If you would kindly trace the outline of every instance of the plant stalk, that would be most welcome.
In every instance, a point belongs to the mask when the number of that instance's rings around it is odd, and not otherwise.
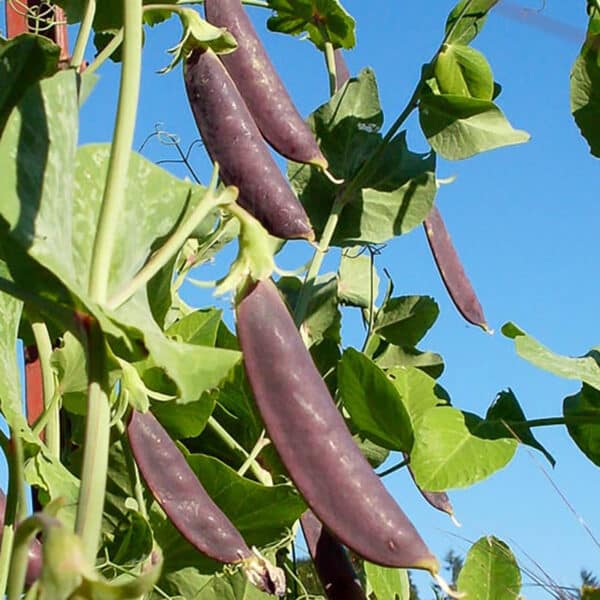
[[[107,298],[110,268],[120,215],[123,208],[130,155],[133,140],[139,95],[141,72],[142,27],[142,0],[127,0],[124,4],[124,31],[123,56],[119,96],[112,148],[109,160],[107,176],[93,250],[88,291],[93,300],[104,305]]]
[[[324,53],[325,57],[327,72],[328,70],[329,81],[330,95],[333,96],[337,90],[337,74],[336,70],[334,48],[332,42],[325,42],[325,49]]]
[[[31,324],[40,363],[42,377],[43,399],[46,423],[45,430],[45,436],[46,444],[52,456],[56,458],[60,458],[60,421],[59,406],[57,402],[54,402],[55,390],[55,382],[53,370],[51,364],[51,358],[53,350],[51,341],[47,326],[43,321],[38,320],[37,314]]]
[[[72,57],[70,63],[71,67],[79,70],[83,61],[85,51],[90,35],[96,10],[96,0],[87,0],[84,15],[78,33]]]
[[[124,32],[123,28],[121,28],[112,39],[98,54],[90,65],[86,69],[86,73],[89,74],[95,72],[117,49],[121,44],[123,40]]]
[[[243,455],[245,460],[249,459],[249,454],[227,431],[215,418],[211,416],[206,423],[230,449],[239,454]],[[270,474],[265,470],[253,459],[248,466],[258,481],[265,485],[272,485],[272,479]]]

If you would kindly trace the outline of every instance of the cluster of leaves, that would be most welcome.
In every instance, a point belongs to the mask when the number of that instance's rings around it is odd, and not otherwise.
[[[187,306],[177,291],[189,270],[216,258],[225,241],[236,239],[241,229],[227,211],[227,192],[180,180],[132,151],[128,166],[125,197],[145,200],[128,203],[116,227],[114,251],[109,258],[108,301],[99,303],[88,290],[94,272],[92,243],[101,221],[105,181],[114,149],[109,143],[77,147],[79,107],[93,90],[96,75],[58,69],[58,48],[41,36],[23,35],[0,46],[0,171],[4,175],[0,208],[0,410],[14,439],[22,443],[21,454],[7,453],[48,513],[30,526],[44,530],[46,548],[40,598],[166,597],[205,600],[265,597],[238,572],[214,563],[187,544],[148,494],[141,494],[123,431],[128,408],[153,412],[183,451],[202,485],[246,539],[293,572],[289,550],[304,504],[270,445],[260,452],[260,464],[272,477],[272,486],[246,471],[248,458],[262,441],[263,430],[242,365],[236,337],[226,326],[222,310]],[[336,206],[341,205],[336,229],[327,244],[343,248],[337,272],[319,275],[309,286],[299,277],[281,277],[276,283],[293,308],[302,294],[309,297],[300,331],[361,449],[376,468],[394,451],[407,458],[417,486],[427,493],[471,486],[507,465],[522,442],[553,458],[537,441],[518,401],[510,390],[500,392],[484,416],[459,410],[437,381],[445,367],[441,355],[418,347],[439,313],[432,297],[395,294],[391,281],[378,306],[380,278],[372,260],[360,250],[405,234],[421,224],[434,205],[437,189],[436,154],[454,160],[529,139],[526,133],[513,129],[495,103],[500,89],[483,54],[470,46],[496,0],[463,0],[450,12],[441,48],[425,67],[408,107],[385,135],[375,73],[365,68],[308,118],[334,175],[346,182],[341,188],[316,168],[290,162],[287,173],[319,237],[325,234]],[[555,373],[582,381],[582,392],[565,400],[564,415],[570,433],[587,457],[600,466],[600,369],[597,349],[578,360],[555,356],[513,324],[502,329],[524,358]],[[90,411],[89,390],[97,382],[106,392],[110,402],[107,485],[101,524],[102,548],[94,565],[81,547],[81,560],[65,571],[63,558],[80,544],[80,493],[86,467],[84,449],[93,443],[84,426]],[[336,0],[292,2],[270,0],[269,29],[296,35],[305,31],[317,48],[354,46],[354,21]],[[457,589],[476,597],[494,597],[494,590],[508,590],[506,598],[517,598],[521,584],[519,568],[507,545],[492,537],[479,540],[471,549],[456,581]],[[592,5],[589,33],[572,76],[573,113],[594,154],[598,154],[599,10]],[[170,68],[200,44],[224,53],[236,47],[229,33],[209,27],[194,10],[172,1],[155,9],[146,1],[145,21],[154,26],[175,12],[185,29]],[[41,363],[49,379],[45,410],[38,424],[28,423],[23,413],[16,340],[30,347],[52,339],[54,347]],[[408,573],[364,563],[364,584],[377,598],[409,598]],[[99,3],[92,26],[100,49],[123,28],[122,1]],[[342,347],[341,326],[345,308],[362,312],[366,331],[363,350]],[[432,152],[422,155],[410,151],[401,125],[414,108]],[[82,21],[87,4],[82,0],[62,0],[71,22]],[[161,251],[186,227],[193,233],[176,254]],[[49,422],[59,413],[61,425],[51,433]],[[9,496],[15,498],[16,476],[13,468]],[[37,435],[46,424],[46,443]],[[151,265],[152,276],[139,278]]]

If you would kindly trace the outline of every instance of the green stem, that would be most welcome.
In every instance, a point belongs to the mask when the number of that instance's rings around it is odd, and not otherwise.
[[[325,256],[328,250],[344,206],[344,202],[340,196],[334,202],[332,209],[322,234],[319,246],[316,249],[312,259],[303,285],[299,294],[294,313],[296,325],[300,326],[304,320],[309,305],[313,287]]]
[[[123,208],[128,168],[134,133],[140,85],[142,37],[142,0],[127,0],[124,4],[124,32],[123,55],[119,96],[112,148],[109,160],[107,176],[96,234],[93,247],[89,286],[89,295],[100,304],[104,304],[107,298],[109,274],[117,230]]]
[[[557,417],[552,417],[521,421],[505,421],[505,423],[511,427],[528,428],[564,425],[595,424],[600,425],[600,414],[591,414],[589,415],[577,415]]]
[[[212,415],[208,420],[207,424],[227,446],[231,450],[244,456],[244,460],[248,459],[250,455],[222,426]],[[249,468],[256,478],[259,481],[265,485],[272,485],[272,479],[269,473],[265,470],[253,459],[249,464]]]
[[[405,467],[409,464],[409,459],[404,459],[404,460],[382,472],[377,474],[380,478],[382,478]]]
[[[110,41],[98,54],[90,65],[86,69],[86,73],[89,74],[95,72],[116,50],[121,44],[123,40],[124,31],[122,27]]]
[[[31,427],[32,433],[34,437],[39,437],[46,426],[51,414],[58,406],[61,398],[60,390],[55,379],[54,382],[54,394],[49,404]]]
[[[265,436],[265,430],[263,429],[257,441],[252,450],[243,464],[238,470],[238,474],[242,476],[245,474],[248,469],[255,461],[260,453],[264,448],[270,444],[270,440]],[[266,485],[272,485],[272,480],[269,476],[268,483],[265,483],[266,480],[261,482]]]
[[[107,305],[108,309],[116,309],[131,297],[158,273],[163,266],[179,251],[201,221],[205,219],[210,212],[220,206],[234,202],[237,196],[236,188],[225,188],[219,195],[215,195],[215,189],[218,176],[218,165],[215,165],[211,186],[187,219],[185,219],[171,236],[128,283],[110,299]]]
[[[15,485],[15,475],[12,471],[13,452],[10,441],[3,431],[0,430],[0,443],[8,465],[8,490],[4,512],[4,520],[2,530],[2,538],[0,546],[0,599],[5,597],[7,583],[13,548],[15,529],[15,525],[17,518],[17,514],[18,494]]]
[[[96,10],[96,0],[87,0],[84,14],[78,33],[73,53],[70,64],[70,66],[76,69],[79,69],[83,60],[84,54],[90,35]]]
[[[335,63],[335,57],[333,45],[331,42],[325,42],[325,49],[324,53],[329,79],[330,95],[333,96],[337,90],[337,75]]]
[[[46,424],[45,432],[46,440],[46,444],[52,456],[56,458],[60,458],[60,424],[58,403],[53,401],[55,394],[55,388],[54,373],[51,364],[51,358],[53,350],[51,341],[47,326],[44,322],[38,319],[37,315],[34,315],[31,325],[38,353],[42,377],[43,399]]]
[[[82,540],[83,549],[87,560],[94,564],[100,540],[103,510],[106,487],[110,438],[110,408],[107,391],[108,387],[107,376],[106,354],[100,326],[95,322],[88,323],[87,336],[87,352],[89,380],[85,435],[81,480],[76,519],[75,530]]]

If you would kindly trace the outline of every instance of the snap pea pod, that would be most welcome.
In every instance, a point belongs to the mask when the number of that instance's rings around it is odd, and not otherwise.
[[[207,21],[214,25],[228,29],[236,39],[238,46],[235,51],[221,56],[222,61],[241,93],[262,134],[275,150],[287,158],[297,162],[308,163],[326,169],[328,164],[320,150],[312,132],[296,108],[265,50],[240,0],[205,0],[205,13]]]
[[[249,287],[237,306],[237,329],[245,367],[257,406],[269,435],[292,480],[316,516],[340,542],[371,562],[391,567],[420,568],[437,575],[439,565],[412,524],[376,475],[354,441],[310,355],[279,292],[271,280],[263,280]]]
[[[225,184],[236,186],[239,190],[238,203],[255,216],[272,235],[285,239],[296,238],[315,239],[307,214],[272,157],[239,91],[216,54],[210,49],[202,50],[196,49],[186,62],[184,74],[188,99],[204,144],[213,161],[219,164],[221,178]]]

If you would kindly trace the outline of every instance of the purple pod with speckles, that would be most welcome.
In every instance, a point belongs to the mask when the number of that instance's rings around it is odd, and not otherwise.
[[[255,216],[272,235],[285,239],[297,238],[314,239],[314,233],[307,214],[271,155],[239,91],[216,54],[210,49],[203,51],[198,49],[193,51],[185,66],[185,84],[190,105],[203,142],[212,160],[219,164],[221,178],[225,184],[236,186],[239,190],[239,204]]]
[[[237,306],[237,329],[245,367],[257,407],[270,437],[292,480],[316,516],[340,542],[371,562],[390,567],[419,568],[437,574],[439,565],[412,524],[384,486],[356,445],[309,353],[279,292],[271,280],[263,280],[250,287]]]
[[[232,33],[238,44],[237,50],[219,57],[239,89],[263,136],[275,150],[287,158],[296,162],[307,163],[326,169],[327,161],[321,152],[311,130],[298,112],[256,33],[254,28],[240,0],[205,0],[205,13],[207,21],[216,26],[225,28]]]
[[[470,281],[467,276],[438,209],[434,206],[424,222],[425,233],[436,264],[444,284],[455,306],[464,319],[470,323],[476,325],[489,332],[483,310]]]
[[[26,574],[26,585],[31,586],[40,576],[43,562],[42,557],[42,543],[35,537],[30,543],[28,551],[28,560]],[[2,529],[4,526],[4,521],[6,506],[6,497],[3,491],[0,490],[0,542],[2,538]]]
[[[149,412],[143,413],[133,410],[127,428],[129,443],[136,462],[143,477],[154,498],[175,527],[196,549],[213,559],[223,563],[240,563],[251,582],[264,591],[281,595],[285,592],[285,584],[281,570],[272,566],[257,553],[249,548],[236,528],[206,492],[181,452],[157,419]]]
[[[329,600],[366,600],[366,595],[358,579],[345,549],[327,530],[310,509],[301,516],[301,524],[304,536],[318,576]]]

